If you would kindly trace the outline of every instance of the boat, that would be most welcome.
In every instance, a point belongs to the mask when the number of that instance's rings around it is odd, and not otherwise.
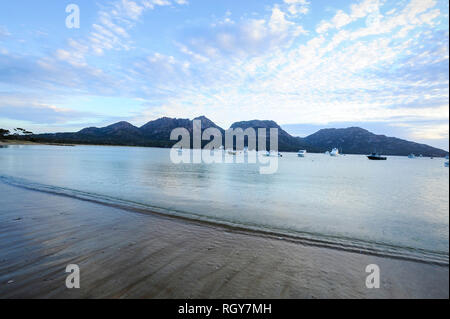
[[[367,156],[369,160],[387,160],[387,157],[384,157],[377,153],[372,153],[371,155]]]
[[[417,157],[413,154],[409,154],[411,155],[408,155],[408,158],[413,159]]]
[[[330,156],[334,157],[339,156],[339,150],[336,148],[332,148],[334,149],[330,152]]]
[[[305,150],[299,150],[297,154],[298,157],[305,157],[307,153],[307,151]]]
[[[283,156],[280,152],[272,151],[268,152],[270,151],[266,151],[264,155],[262,156],[271,157],[283,157]]]
[[[326,150],[325,155],[329,155],[328,156],[331,154],[329,153],[331,152],[327,151]]]

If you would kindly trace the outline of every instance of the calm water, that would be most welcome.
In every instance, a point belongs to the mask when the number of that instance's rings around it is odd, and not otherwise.
[[[36,146],[13,146],[0,149],[0,181],[39,189],[51,186],[52,191],[98,197],[106,201],[122,200],[131,205],[145,205],[151,209],[167,213],[267,230],[312,238],[324,239],[349,245],[366,245],[388,250],[404,249],[419,254],[437,255],[448,261],[449,239],[449,172],[442,159],[389,157],[387,161],[369,161],[365,156],[343,156],[335,158],[320,154],[308,154],[306,158],[299,158],[294,154],[285,153],[279,160],[278,173],[271,175],[259,175],[259,166],[252,164],[173,164],[170,160],[168,149],[84,146],[70,147]]]

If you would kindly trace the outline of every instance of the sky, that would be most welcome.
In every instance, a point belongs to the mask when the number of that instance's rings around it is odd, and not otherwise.
[[[321,128],[359,126],[378,134],[394,136],[449,149],[449,23],[447,0],[332,0],[122,0],[104,1],[17,0],[0,2],[0,128],[23,127],[36,133],[73,131],[92,126],[100,127],[124,120],[138,126],[160,117],[194,118],[203,114],[226,129],[236,121],[259,119],[275,121],[292,134],[305,137]],[[80,28],[67,28],[68,4],[79,6]]]

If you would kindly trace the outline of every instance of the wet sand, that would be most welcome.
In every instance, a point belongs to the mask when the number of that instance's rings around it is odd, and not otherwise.
[[[136,213],[76,199],[23,189],[0,183],[0,298],[449,298],[449,267],[366,255],[325,248],[315,247],[279,239],[173,218]],[[381,272],[381,289],[367,289],[365,285],[366,276],[365,269],[368,264],[378,264]],[[78,264],[81,270],[81,288],[69,290],[65,286],[67,264]]]

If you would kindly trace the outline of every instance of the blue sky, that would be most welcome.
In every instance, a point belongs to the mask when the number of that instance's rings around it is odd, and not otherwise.
[[[138,126],[162,116],[192,118],[204,114],[226,129],[234,120],[273,119],[293,134],[304,136],[324,127],[362,126],[376,133],[396,136],[437,146],[448,150],[449,120],[448,0],[407,0],[403,1],[369,0],[343,1],[301,0],[132,0],[94,1],[18,0],[0,2],[0,127],[11,128],[19,126],[37,132],[75,131],[87,126],[104,126],[124,119]],[[72,3],[80,7],[80,29],[66,28],[66,6]]]

